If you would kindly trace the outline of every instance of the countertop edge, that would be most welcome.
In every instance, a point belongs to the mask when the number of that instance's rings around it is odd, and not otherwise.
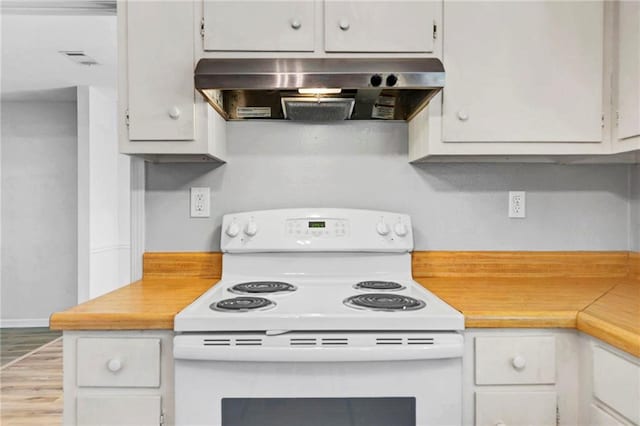
[[[640,335],[616,325],[604,319],[595,316],[586,312],[578,312],[577,323],[576,329],[590,336],[598,339],[630,354],[640,358]]]

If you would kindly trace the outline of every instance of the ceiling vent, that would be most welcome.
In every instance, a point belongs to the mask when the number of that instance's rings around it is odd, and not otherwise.
[[[76,63],[82,65],[90,66],[99,64],[95,59],[87,55],[81,51],[60,51],[60,53]]]

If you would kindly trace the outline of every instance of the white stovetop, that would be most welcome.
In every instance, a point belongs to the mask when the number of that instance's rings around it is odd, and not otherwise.
[[[221,300],[241,296],[229,291],[230,287],[241,282],[255,281],[256,277],[240,276],[222,280],[176,316],[174,327],[176,331],[243,331],[346,330],[464,330],[463,315],[445,303],[411,279],[395,279],[378,275],[373,278],[365,276],[336,279],[300,278],[276,276],[272,277],[261,277],[261,281],[284,281],[296,286],[297,290],[293,292],[267,295],[259,294],[253,296],[264,297],[276,303],[274,308],[260,311],[238,312],[223,312],[212,310],[210,305]],[[427,305],[419,310],[395,312],[365,310],[348,307],[342,303],[347,297],[365,293],[388,293],[405,295],[424,301]],[[355,283],[371,279],[395,281],[407,287],[403,290],[388,292],[358,290],[353,288]]]
[[[256,211],[224,215],[222,230],[221,247],[223,251],[223,275],[221,281],[176,316],[174,326],[175,331],[280,331],[419,330],[423,331],[460,330],[464,328],[464,318],[461,314],[411,279],[411,251],[413,247],[413,235],[410,218],[406,215],[389,212],[343,209],[324,209],[317,208]],[[395,281],[407,287],[395,293],[419,299],[427,304],[422,309],[394,312],[357,309],[343,305],[344,299],[364,292],[353,288],[356,283],[370,280]],[[222,300],[240,296],[227,290],[235,284],[252,281],[282,281],[298,286],[296,291],[284,294],[258,295],[276,302],[273,309],[242,312],[222,312],[211,309],[209,305]]]

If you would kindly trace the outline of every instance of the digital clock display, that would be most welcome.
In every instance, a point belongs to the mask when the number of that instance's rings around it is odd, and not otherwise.
[[[326,226],[326,225],[325,221],[312,221],[308,222],[308,227],[311,228],[325,228]]]

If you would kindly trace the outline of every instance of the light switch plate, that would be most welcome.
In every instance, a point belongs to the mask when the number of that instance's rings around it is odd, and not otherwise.
[[[192,187],[190,190],[190,217],[210,217],[210,187]]]

